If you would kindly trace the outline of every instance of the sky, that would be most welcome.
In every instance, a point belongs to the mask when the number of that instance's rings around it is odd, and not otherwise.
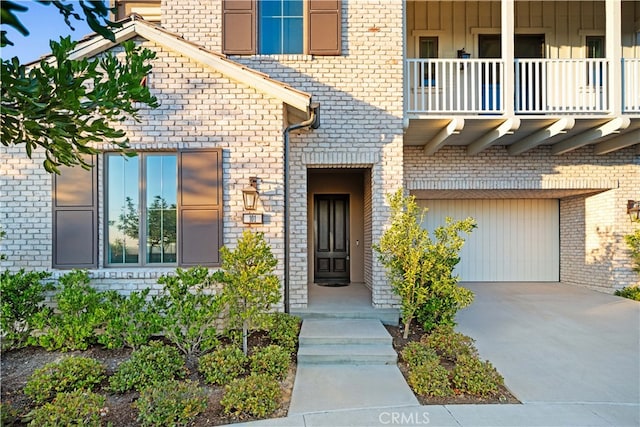
[[[13,42],[15,46],[7,46],[0,49],[0,55],[3,60],[18,56],[22,63],[26,63],[36,60],[50,52],[49,40],[53,39],[57,41],[62,36],[70,35],[73,40],[80,40],[86,35],[93,32],[84,21],[70,20],[76,31],[71,30],[65,23],[63,17],[54,6],[44,6],[31,0],[18,0],[17,3],[29,7],[28,11],[14,13],[31,33],[26,37],[7,25],[2,25],[2,30],[6,30],[8,38]],[[80,16],[85,19],[80,8],[76,5],[75,10],[80,10]]]

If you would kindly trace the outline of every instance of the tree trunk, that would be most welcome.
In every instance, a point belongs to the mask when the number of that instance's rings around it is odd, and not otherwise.
[[[248,355],[248,322],[245,320],[243,323],[242,329],[243,351],[245,355]]]
[[[409,334],[409,329],[412,321],[412,317],[410,317],[404,322],[404,326],[403,339],[407,339]]]

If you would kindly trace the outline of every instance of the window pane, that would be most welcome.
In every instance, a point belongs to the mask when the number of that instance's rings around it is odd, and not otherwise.
[[[302,18],[303,14],[303,0],[285,0],[283,6],[283,11],[285,16],[294,17],[298,17]]]
[[[282,15],[282,5],[281,0],[264,0],[259,2],[260,12],[261,16],[268,17],[276,17]]]
[[[419,50],[420,48],[419,57],[422,58],[438,58],[438,41],[437,37],[420,37],[419,42]]]
[[[303,22],[302,18],[288,18],[284,20],[284,53],[291,54],[298,54],[303,52]]]
[[[261,54],[277,54],[281,53],[281,30],[280,25],[282,21],[278,18],[261,18],[259,49]]]
[[[176,254],[177,247],[176,243],[177,229],[176,216],[177,208],[177,167],[175,155],[147,155],[146,160],[146,180],[147,188],[146,201],[147,207],[146,223],[147,263],[175,263],[177,259]]]
[[[108,205],[107,209],[108,239],[107,264],[137,264],[139,260],[139,193],[138,189],[139,173],[139,158],[127,158],[117,155],[111,155],[107,157],[108,189]]]

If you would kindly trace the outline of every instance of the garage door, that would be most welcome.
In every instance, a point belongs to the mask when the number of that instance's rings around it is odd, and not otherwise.
[[[555,199],[501,199],[465,200],[419,200],[418,204],[429,209],[423,224],[430,231],[443,224],[445,217],[450,216],[456,219],[463,219],[469,216],[475,218],[478,226],[468,237],[461,254],[461,260],[456,269],[462,281],[559,281],[559,201]]]

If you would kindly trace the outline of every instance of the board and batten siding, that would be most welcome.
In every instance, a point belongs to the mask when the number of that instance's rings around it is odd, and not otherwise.
[[[417,57],[416,40],[419,36],[437,36],[439,40],[439,58],[455,58],[458,49],[464,48],[474,58],[478,58],[478,34],[499,34],[501,26],[501,1],[407,1],[407,57],[412,58]],[[545,34],[545,58],[586,58],[585,38],[588,35],[605,35],[605,1],[569,1],[519,1],[515,3],[514,22],[516,34]],[[624,0],[622,4],[622,56],[628,58],[637,58],[640,53],[640,47],[635,41],[640,15],[640,2]]]
[[[462,199],[458,200],[417,200],[418,206],[429,209],[422,224],[430,232],[445,222],[447,216],[457,219],[463,219],[470,216],[476,220],[478,226],[470,235],[466,236],[466,242],[460,254],[461,260],[455,271],[463,281],[476,281],[485,282],[492,281],[559,281],[559,201],[555,199],[489,199],[481,200]]]

